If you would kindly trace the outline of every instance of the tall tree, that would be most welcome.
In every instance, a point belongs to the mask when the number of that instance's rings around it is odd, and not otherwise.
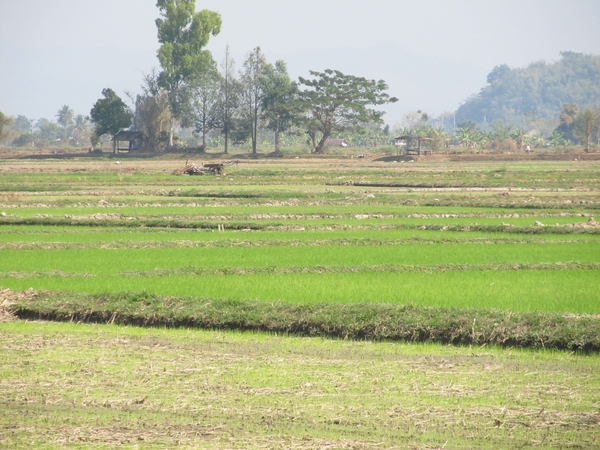
[[[563,107],[559,117],[560,123],[556,130],[557,132],[561,134],[566,141],[575,141],[576,139],[574,135],[575,122],[577,117],[578,111],[578,105],[574,103],[568,103],[563,105]]]
[[[280,133],[291,127],[296,117],[294,106],[294,102],[298,91],[297,86],[290,78],[288,74],[286,65],[284,61],[278,59],[274,66],[269,64],[265,68],[262,80],[264,94],[262,107],[264,120],[268,129],[274,131],[274,149],[276,153],[280,153]]]
[[[257,148],[259,121],[262,112],[263,102],[265,95],[264,86],[262,80],[267,64],[266,59],[260,48],[256,47],[253,51],[248,54],[246,59],[243,64],[243,69],[240,74],[240,80],[242,88],[241,95],[241,103],[240,112],[242,120],[245,122],[245,126],[250,132],[253,154],[257,154]]]
[[[226,46],[224,59],[221,66],[222,70],[220,80],[220,96],[217,110],[220,124],[221,131],[224,137],[224,153],[228,154],[229,137],[234,125],[234,114],[238,106],[241,87],[235,75],[235,61],[231,58],[229,46]]]
[[[201,133],[202,137],[202,152],[206,151],[206,140],[209,131],[219,127],[219,114],[218,110],[220,91],[220,76],[215,65],[209,65],[199,74],[195,76],[188,84],[187,88],[190,101],[186,106],[186,115],[195,129],[196,133]]]
[[[93,145],[97,143],[103,134],[109,134],[113,135],[117,133],[121,130],[127,128],[131,125],[133,115],[127,106],[119,96],[111,88],[106,88],[102,90],[104,98],[97,101],[94,105],[90,113],[91,120],[95,125],[94,136],[91,138],[94,140]]]
[[[171,123],[171,115],[167,92],[158,86],[157,74],[153,68],[150,74],[144,75],[144,81],[142,87],[143,94],[136,96],[133,124],[134,128],[144,133],[147,139],[146,145],[149,150],[158,150],[163,142],[162,136],[168,135]]]
[[[9,133],[9,128],[12,123],[13,123],[13,118],[4,114],[0,111],[0,143],[6,139],[8,137]]]
[[[73,124],[74,118],[74,113],[72,109],[67,105],[63,105],[56,115],[57,119],[57,123],[64,128],[68,128]]]
[[[158,0],[156,5],[160,11],[161,17],[156,20],[160,47],[157,54],[162,70],[158,77],[159,85],[167,91],[172,117],[169,135],[169,145],[173,145],[174,119],[180,119],[186,99],[183,87],[190,78],[203,71],[207,64],[212,63],[212,57],[209,51],[205,49],[211,35],[215,36],[220,32],[221,18],[219,14],[210,10],[195,11],[195,0]]]
[[[33,120],[28,119],[27,117],[22,115],[18,115],[14,121],[14,128],[17,133],[22,134],[30,134],[32,131],[32,126]]]
[[[315,131],[320,132],[321,138],[315,145],[314,151],[321,154],[324,150],[326,141],[333,133],[348,129],[356,128],[363,124],[370,123],[382,123],[383,112],[369,108],[369,106],[396,102],[398,98],[390,97],[385,91],[389,88],[384,81],[369,80],[365,78],[348,75],[336,70],[327,69],[323,72],[309,71],[314,79],[299,78],[300,83],[305,89],[300,92],[298,104],[306,113],[307,130],[313,133],[312,140],[316,142]]]
[[[72,109],[67,105],[63,105],[56,115],[58,124],[63,127],[63,134],[62,139],[65,147],[68,147],[71,128],[73,124],[74,118],[74,113]]]
[[[593,108],[588,108],[578,112],[574,122],[574,135],[584,144],[586,153],[590,151],[590,143],[593,133],[598,129],[600,117]]]

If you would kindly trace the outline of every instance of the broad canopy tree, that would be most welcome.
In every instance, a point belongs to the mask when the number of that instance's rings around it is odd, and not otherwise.
[[[390,97],[385,91],[389,88],[384,81],[369,80],[365,78],[348,75],[336,70],[327,69],[323,72],[309,71],[314,79],[299,78],[300,84],[305,88],[299,94],[297,104],[300,109],[305,112],[305,125],[309,134],[313,139],[315,153],[323,153],[326,140],[336,132],[356,128],[362,124],[371,123],[382,123],[383,112],[369,108],[369,106],[396,102],[398,98]],[[320,133],[320,138],[317,143],[316,133]]]
[[[181,120],[186,99],[184,87],[189,80],[200,73],[213,61],[211,53],[205,49],[211,35],[216,36],[220,31],[222,21],[219,13],[207,10],[195,12],[195,0],[158,0],[156,6],[160,9],[161,18],[156,19],[160,47],[157,54],[162,70],[158,77],[159,85],[167,91],[173,119],[169,136],[169,145],[173,145],[174,119]]]
[[[94,105],[90,113],[90,117],[95,126],[92,145],[95,146],[99,141],[100,136],[107,134],[113,135],[124,129],[128,128],[131,124],[133,115],[127,106],[119,96],[111,88],[105,88],[102,92],[104,98],[97,101]]]

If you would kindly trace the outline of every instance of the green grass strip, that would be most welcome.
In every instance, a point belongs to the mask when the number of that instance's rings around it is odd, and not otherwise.
[[[146,326],[178,327],[269,332],[348,339],[384,341],[435,342],[458,345],[496,345],[510,347],[561,349],[575,351],[600,351],[600,316],[552,313],[503,311],[490,309],[445,308],[410,305],[368,304],[342,304],[324,303],[299,305],[290,303],[241,300],[225,300],[185,297],[165,297],[145,292],[125,293],[83,294],[68,292],[39,292],[34,295],[17,296],[10,310],[20,318]]]

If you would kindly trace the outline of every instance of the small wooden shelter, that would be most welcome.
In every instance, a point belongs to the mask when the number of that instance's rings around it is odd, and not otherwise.
[[[405,136],[400,136],[393,139],[393,142],[397,150],[397,154],[400,155],[400,150],[403,149],[406,155],[414,154],[418,155],[423,154],[431,154],[431,148],[433,139],[425,136],[409,135],[403,135]],[[421,148],[424,147],[429,147],[427,148]]]
[[[136,131],[120,131],[113,136],[113,153],[119,153],[119,151],[125,151],[138,150],[142,148],[146,142],[146,136],[142,132]]]

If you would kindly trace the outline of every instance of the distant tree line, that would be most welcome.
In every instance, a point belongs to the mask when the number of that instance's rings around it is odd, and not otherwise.
[[[261,132],[272,132],[274,152],[280,152],[282,134],[304,134],[315,153],[323,153],[328,138],[341,131],[355,131],[363,127],[381,126],[383,113],[370,107],[398,100],[386,94],[387,86],[384,82],[348,75],[329,69],[322,72],[310,71],[310,78],[300,78],[297,83],[290,79],[285,62],[268,63],[259,46],[248,53],[239,71],[235,71],[235,63],[226,47],[224,59],[219,67],[206,47],[210,37],[220,33],[221,19],[217,13],[205,10],[195,13],[195,0],[160,0],[156,3],[161,15],[156,21],[159,42],[158,57],[161,69],[145,76],[142,88],[143,93],[135,98],[135,108],[130,113],[109,88],[102,91],[105,98],[98,101],[91,112],[91,119],[96,125],[96,136],[131,126],[147,135],[147,146],[151,149],[177,146],[176,125],[189,129],[200,139],[199,150],[205,151],[209,136],[221,136],[225,154],[231,144],[250,143],[252,153],[257,153]],[[131,123],[126,123],[125,116],[131,116]]]
[[[56,122],[41,118],[35,123],[23,116],[9,117],[0,113],[0,142],[8,142],[15,146],[83,146],[90,141],[93,148],[123,129],[141,130],[148,140],[144,144],[148,150],[158,151],[171,147],[194,146],[201,152],[218,145],[227,154],[231,145],[246,145],[253,154],[266,145],[272,145],[274,153],[279,153],[283,145],[307,146],[315,153],[324,153],[329,137],[342,137],[350,146],[371,147],[390,144],[392,137],[402,135],[419,135],[431,138],[434,149],[454,145],[509,151],[548,146],[583,145],[587,151],[600,143],[600,56],[563,52],[558,63],[535,62],[523,69],[512,69],[505,65],[496,66],[488,76],[488,83],[479,94],[470,98],[455,112],[447,112],[434,119],[421,110],[407,114],[402,123],[393,128],[383,126],[382,113],[372,107],[398,100],[387,95],[387,83],[344,74],[335,70],[313,71],[295,81],[290,78],[284,61],[268,62],[258,46],[249,52],[238,71],[227,47],[220,65],[206,48],[210,37],[220,33],[221,17],[213,11],[195,11],[195,0],[157,0],[160,17],[155,21],[160,45],[157,54],[161,66],[143,77],[140,96],[129,95],[129,106],[110,88],[103,89],[101,98],[94,104],[89,116],[77,115],[65,104],[56,114]]]

